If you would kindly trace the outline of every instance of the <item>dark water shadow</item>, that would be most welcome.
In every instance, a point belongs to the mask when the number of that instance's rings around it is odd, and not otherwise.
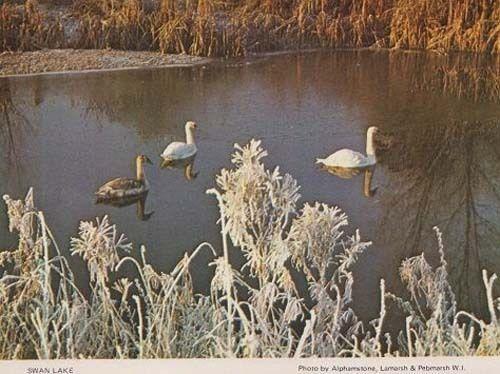
[[[19,177],[22,167],[21,157],[24,138],[30,136],[33,131],[33,127],[21,109],[24,103],[14,100],[10,82],[6,78],[0,81],[0,140],[3,150],[4,164],[8,167],[7,175],[15,180],[15,185],[19,186]]]
[[[191,156],[185,159],[177,160],[170,160],[160,159],[160,169],[165,170],[173,170],[171,169],[183,170],[185,179],[188,181],[192,181],[198,177],[200,171],[195,171],[194,167],[196,155]]]
[[[376,165],[368,167],[362,168],[354,168],[334,167],[330,167],[322,165],[319,169],[337,177],[344,179],[351,179],[363,173],[362,191],[362,195],[369,198],[374,197],[376,193],[378,188],[372,186],[373,176],[376,169]]]
[[[146,212],[146,203],[148,195],[148,192],[147,192],[137,196],[132,196],[120,198],[108,199],[103,199],[96,201],[96,204],[100,204],[114,207],[121,208],[127,207],[132,205],[136,205],[136,212],[137,218],[141,221],[145,221],[149,220],[154,213],[154,211],[150,211]]]
[[[400,135],[398,143],[381,154],[381,164],[388,175],[387,189],[380,197],[380,203],[386,213],[380,222],[378,239],[383,247],[390,248],[396,246],[400,248],[397,258],[415,256],[424,251],[431,260],[437,261],[437,241],[432,227],[438,227],[443,234],[451,281],[457,294],[460,307],[484,316],[486,299],[481,274],[482,269],[500,269],[500,262],[497,254],[500,237],[500,175],[500,123],[456,121],[443,126],[413,127],[411,131]]]

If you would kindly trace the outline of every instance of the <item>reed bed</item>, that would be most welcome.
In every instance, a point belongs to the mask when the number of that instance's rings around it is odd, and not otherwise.
[[[469,313],[457,310],[454,294],[448,281],[447,267],[441,235],[436,228],[439,263],[436,268],[431,267],[422,254],[408,259],[401,264],[400,274],[410,296],[407,301],[387,291],[383,279],[380,283],[380,316],[365,327],[352,308],[353,266],[361,253],[369,249],[370,243],[362,241],[358,230],[348,236],[348,216],[338,208],[319,203],[300,204],[299,185],[290,175],[281,173],[279,169],[267,170],[262,160],[267,154],[258,141],[253,140],[244,147],[237,146],[232,158],[233,169],[221,171],[216,180],[217,187],[206,192],[215,197],[220,211],[222,250],[218,251],[208,243],[203,243],[185,255],[170,273],[159,272],[148,262],[146,249],[142,247],[137,255],[132,255],[133,246],[107,217],[81,223],[77,234],[71,241],[69,251],[83,260],[90,276],[85,293],[76,285],[73,273],[46,223],[43,213],[36,209],[32,189],[22,201],[4,196],[8,212],[10,231],[17,233],[19,240],[17,248],[0,252],[0,359],[227,357],[285,357],[467,355],[499,355],[500,330],[498,326],[499,300],[493,297],[494,275],[483,274],[490,315],[490,321],[480,320]],[[202,250],[214,256],[210,264],[214,271],[208,296],[194,293],[189,270],[190,263]],[[390,310],[389,304],[400,308],[406,316],[406,323],[398,336],[392,337],[383,329]],[[308,286],[304,294],[299,293],[295,273],[301,274]],[[245,260],[241,267],[233,267],[234,251],[241,251]],[[124,277],[123,266],[134,266],[137,276]]]
[[[0,51],[13,50],[31,50],[45,48],[56,48],[61,47],[64,43],[64,33],[62,24],[59,19],[49,19],[45,13],[40,8],[37,0],[26,0],[23,5],[13,4],[4,1],[0,8]]]
[[[7,2],[2,5],[0,14],[2,50],[24,50],[51,47],[64,41],[72,48],[109,48],[139,50],[158,50],[165,53],[185,53],[204,56],[242,56],[250,53],[307,48],[394,48],[448,51],[454,50],[493,53],[500,52],[500,4],[493,0],[468,0],[457,2],[442,0],[427,0],[415,2],[410,0],[341,0],[337,1],[315,0],[252,0],[248,1],[218,0],[73,0],[68,15],[48,20],[35,0],[27,0],[22,6]],[[74,26],[65,27],[68,23]]]
[[[415,2],[410,0],[397,0],[391,23],[391,30],[390,34],[391,44],[398,48],[429,49],[434,49],[442,51],[446,51],[459,49],[477,52],[499,52],[500,43],[500,29],[498,21],[500,17],[500,5],[494,0],[477,1],[473,0],[467,0],[456,2],[451,2],[444,0],[427,0]]]

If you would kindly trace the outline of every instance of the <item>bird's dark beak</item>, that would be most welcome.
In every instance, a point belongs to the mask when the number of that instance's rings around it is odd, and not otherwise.
[[[153,165],[153,163],[150,159],[150,158],[146,156],[146,162],[152,165]]]

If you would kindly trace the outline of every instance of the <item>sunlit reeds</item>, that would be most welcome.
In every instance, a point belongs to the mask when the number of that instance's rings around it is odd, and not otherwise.
[[[441,233],[436,229],[440,262],[437,268],[431,267],[423,255],[406,259],[399,270],[410,300],[404,300],[386,290],[385,281],[380,281],[379,317],[365,327],[352,308],[352,289],[355,282],[352,269],[358,257],[371,244],[361,241],[359,231],[348,236],[348,216],[339,209],[318,203],[300,208],[297,182],[290,176],[281,174],[280,170],[267,171],[261,159],[267,154],[256,140],[236,149],[231,170],[222,170],[217,179],[217,188],[207,191],[215,196],[220,210],[220,224],[223,247],[220,256],[210,244],[202,243],[179,262],[170,273],[159,272],[148,262],[145,247],[135,257],[127,254],[133,247],[107,218],[81,223],[77,236],[71,240],[70,252],[84,261],[90,274],[89,284],[80,290],[66,259],[60,252],[42,213],[36,209],[32,189],[22,201],[5,196],[11,232],[17,233],[19,240],[17,248],[0,252],[0,359],[227,357],[293,357],[423,355],[499,355],[498,299],[493,296],[494,275],[483,274],[490,315],[490,321],[481,320],[469,313],[458,310],[448,277]],[[208,296],[194,293],[189,270],[191,261],[201,252],[207,250],[213,257],[211,264],[215,269]],[[406,316],[406,324],[395,341],[384,329],[390,303],[401,309]],[[298,291],[294,273],[303,274],[308,287],[304,294]],[[246,263],[234,268],[232,258],[235,250],[243,252]],[[122,275],[122,267],[131,265],[135,270],[135,277]]]
[[[444,0],[425,0],[416,2],[409,0],[398,0],[394,2],[393,15],[391,21],[390,41],[391,45],[397,48],[424,49],[430,49],[442,51],[463,50],[477,52],[498,53],[500,49],[500,28],[498,22],[500,15],[500,5],[495,1],[490,0],[482,1],[469,0],[457,2],[451,2]]]
[[[63,27],[59,19],[54,19],[48,20],[44,12],[40,10],[37,0],[26,0],[24,5],[11,4],[5,1],[0,7],[0,51],[13,50],[31,50],[45,48],[56,48],[62,46],[64,37]]]
[[[443,0],[428,0],[416,2],[409,0],[343,0],[334,2],[321,0],[303,0],[281,1],[257,0],[242,2],[230,0],[197,0],[193,1],[171,0],[74,0],[70,18],[79,25],[71,31],[78,34],[76,38],[65,35],[62,18],[47,19],[34,0],[27,0],[23,6],[4,3],[0,12],[2,50],[16,49],[35,49],[63,44],[63,39],[72,40],[66,47],[81,48],[108,48],[142,50],[157,50],[170,53],[184,53],[207,56],[238,56],[259,52],[318,47],[331,48],[381,47],[446,51],[454,50],[493,53],[500,52],[500,27],[496,21],[500,18],[500,5],[493,0],[452,2]]]

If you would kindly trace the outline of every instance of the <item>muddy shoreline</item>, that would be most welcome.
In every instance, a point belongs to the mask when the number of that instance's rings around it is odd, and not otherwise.
[[[213,59],[187,55],[163,54],[158,52],[140,51],[96,50],[54,49],[47,49],[33,52],[4,52],[0,54],[0,77],[31,75],[47,73],[77,72],[109,70],[120,70],[142,68],[156,68],[174,66],[191,66],[209,63]]]

